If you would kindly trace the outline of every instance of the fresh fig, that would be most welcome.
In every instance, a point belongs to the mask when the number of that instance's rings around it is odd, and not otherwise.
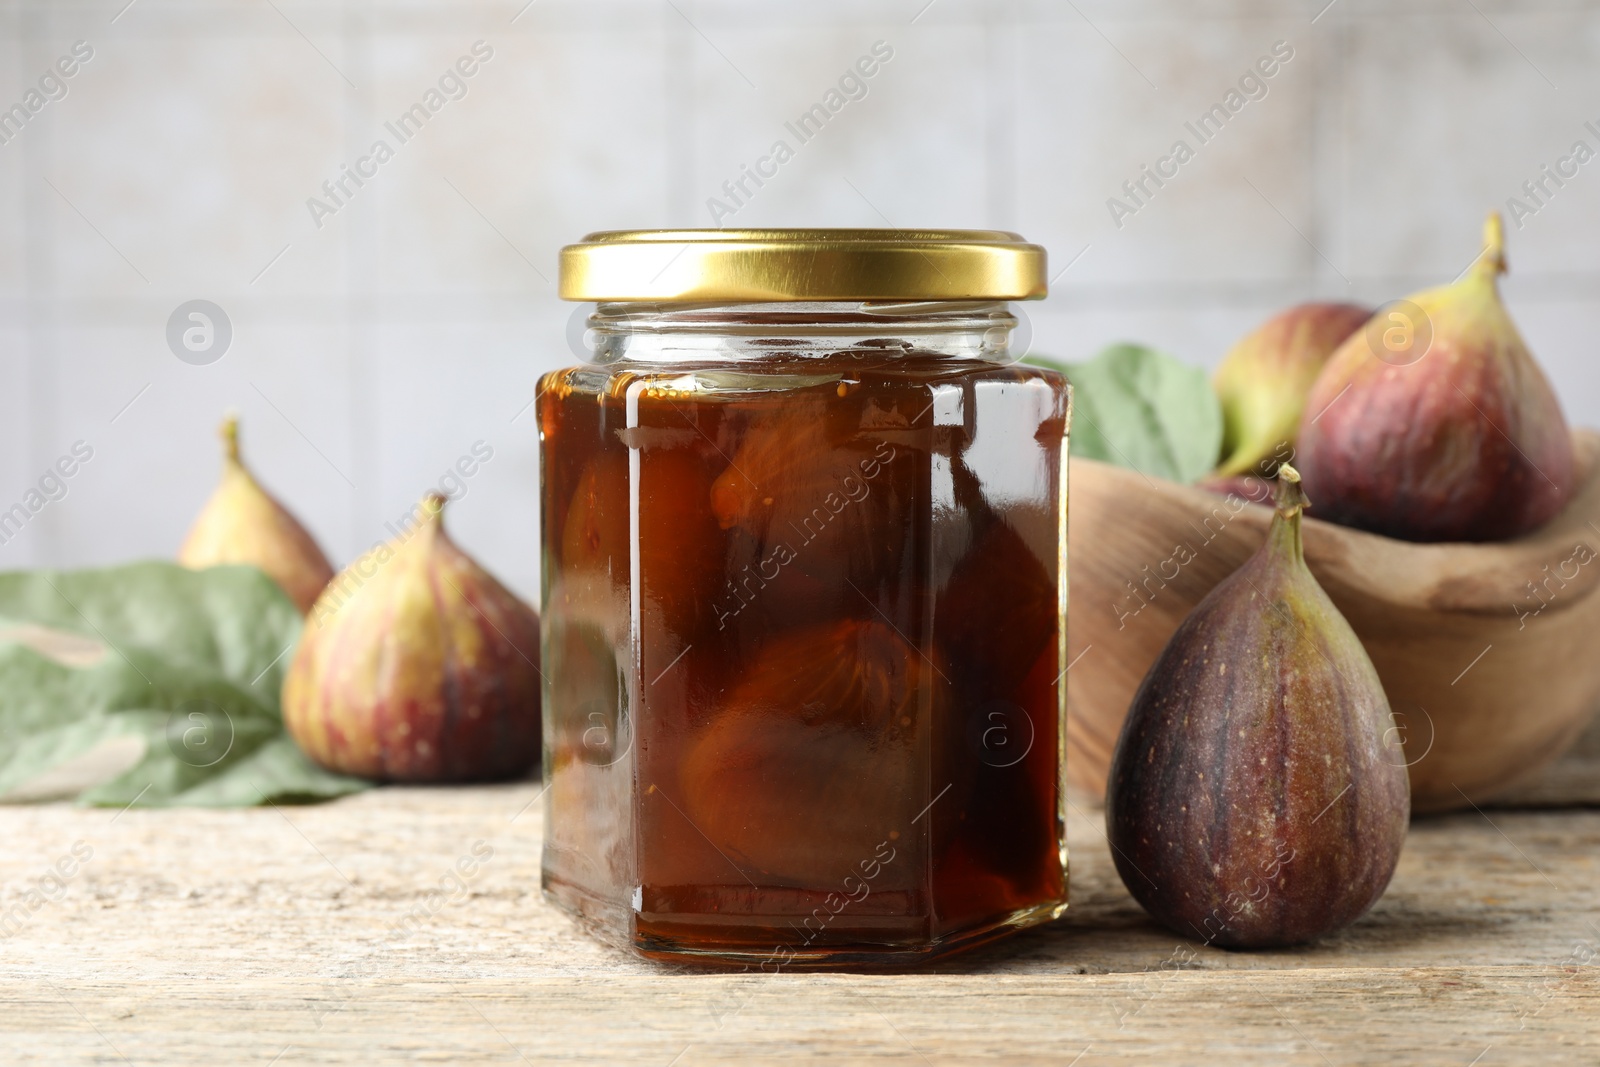
[[[1223,458],[1216,471],[1221,476],[1250,473],[1269,478],[1289,454],[1297,435],[1307,394],[1334,350],[1371,318],[1372,310],[1350,303],[1305,303],[1278,314],[1234,345],[1214,375],[1214,386],[1221,402],[1224,422]]]
[[[1263,548],[1201,601],[1175,632],[1135,695],[1114,754],[1107,785],[1107,832],[1117,868],[1128,890],[1159,922],[1180,933],[1228,947],[1267,947],[1305,942],[1340,929],[1364,914],[1384,891],[1397,863],[1409,817],[1409,785],[1403,748],[1377,673],[1353,631],[1303,562],[1300,515],[1307,502],[1294,467],[1284,463],[1278,471],[1276,510]]]
[[[1485,250],[1459,282],[1415,295],[1383,310],[1367,329],[1345,341],[1318,377],[1307,403],[1298,456],[1306,484],[1321,506],[1320,518],[1397,538],[1421,542],[1506,540],[1536,529],[1563,510],[1575,490],[1574,455],[1569,432],[1552,388],[1528,351],[1500,299],[1497,278],[1507,269],[1500,215],[1492,213],[1485,224]]]
[[[284,683],[284,725],[307,755],[329,769],[366,778],[407,782],[452,782],[506,778],[526,772],[539,757],[541,732],[538,618],[535,613],[456,546],[442,528],[443,495],[432,494],[421,503],[422,518],[399,537],[368,552],[338,576],[317,601]]]
[[[177,563],[192,569],[228,564],[249,564],[261,568],[279,585],[302,612],[307,613],[334,573],[329,561],[303,526],[257,482],[240,458],[237,417],[227,416],[219,431],[225,448],[222,480],[198,516],[179,551]]]

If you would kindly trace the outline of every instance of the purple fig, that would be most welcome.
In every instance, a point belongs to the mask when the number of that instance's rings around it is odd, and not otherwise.
[[[1216,471],[1223,476],[1250,473],[1269,478],[1290,454],[1297,435],[1306,398],[1327,360],[1345,339],[1362,327],[1373,314],[1369,308],[1343,303],[1305,303],[1278,314],[1234,345],[1214,375],[1214,386],[1222,405],[1224,424],[1223,458]]]
[[[1292,465],[1279,468],[1275,516],[1262,549],[1206,596],[1175,632],[1135,695],[1115,752],[1107,784],[1107,832],[1117,869],[1129,891],[1159,922],[1180,933],[1228,947],[1264,947],[1301,943],[1339,930],[1366,912],[1386,888],[1398,860],[1409,817],[1409,784],[1402,744],[1376,671],[1352,629],[1311,574],[1303,558],[1299,515],[1307,503]]]
[[[1538,528],[1563,510],[1575,490],[1574,455],[1569,432],[1555,395],[1500,301],[1497,278],[1506,269],[1500,216],[1491,213],[1485,225],[1485,249],[1460,282],[1421,293],[1382,310],[1368,328],[1345,342],[1320,375],[1308,400],[1297,460],[1324,519],[1410,541],[1493,541],[1513,538]]]

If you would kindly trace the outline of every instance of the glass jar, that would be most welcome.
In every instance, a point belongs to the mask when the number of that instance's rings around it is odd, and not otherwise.
[[[1007,232],[819,231],[600,232],[562,252],[562,296],[595,302],[592,362],[546,375],[540,384],[546,817],[543,891],[606,937],[655,959],[785,967],[912,963],[1060,916],[1067,902],[1063,783],[1068,385],[1058,374],[1012,361],[1007,301],[1044,295],[1044,251]]]

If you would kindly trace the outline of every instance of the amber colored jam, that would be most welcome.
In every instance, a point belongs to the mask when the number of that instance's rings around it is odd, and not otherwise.
[[[547,893],[626,945],[657,958],[757,963],[774,966],[913,961],[1059,915],[1067,899],[1060,754],[1064,701],[1064,463],[1067,385],[1046,370],[932,356],[869,361],[845,356],[703,368],[638,364],[578,368],[546,375],[541,385]]]

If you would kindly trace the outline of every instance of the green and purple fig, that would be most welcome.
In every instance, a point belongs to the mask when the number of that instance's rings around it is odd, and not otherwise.
[[[237,418],[229,414],[219,431],[224,445],[224,464],[222,480],[196,519],[179,551],[177,563],[192,570],[227,564],[251,564],[266,572],[284,591],[304,615],[333,576],[333,568],[312,537],[296,519],[259,484],[240,458]]]
[[[1107,786],[1107,833],[1119,874],[1130,892],[1153,917],[1176,932],[1226,947],[1253,948],[1302,943],[1339,930],[1365,913],[1384,891],[1396,866],[1409,818],[1409,784],[1404,751],[1377,673],[1356,635],[1310,572],[1303,559],[1300,515],[1307,503],[1293,466],[1283,463],[1278,471],[1276,510],[1265,543],[1252,558],[1215,588],[1180,625],[1143,681],[1131,705],[1112,761]]]
[[[1278,314],[1235,344],[1225,357],[1212,380],[1222,406],[1224,425],[1223,458],[1215,472],[1223,477],[1249,473],[1269,478],[1290,454],[1299,429],[1306,398],[1327,360],[1344,340],[1360,329],[1371,317],[1371,310],[1354,304],[1314,302],[1296,306]]]
[[[445,497],[434,493],[421,502],[419,519],[395,540],[370,550],[332,581],[314,606],[284,684],[282,705],[286,729],[307,755],[330,770],[372,779],[405,782],[453,782],[502,779],[526,773],[539,758],[541,735],[538,619],[536,613],[451,542],[441,523]]]
[[[1298,459],[1307,487],[1321,506],[1320,518],[1404,540],[1484,542],[1515,538],[1542,526],[1565,507],[1575,490],[1574,454],[1568,428],[1553,390],[1529,352],[1500,299],[1497,277],[1506,271],[1501,217],[1491,213],[1485,225],[1485,249],[1460,282],[1421,293],[1382,310],[1369,327],[1345,342],[1320,374],[1307,403]]]

